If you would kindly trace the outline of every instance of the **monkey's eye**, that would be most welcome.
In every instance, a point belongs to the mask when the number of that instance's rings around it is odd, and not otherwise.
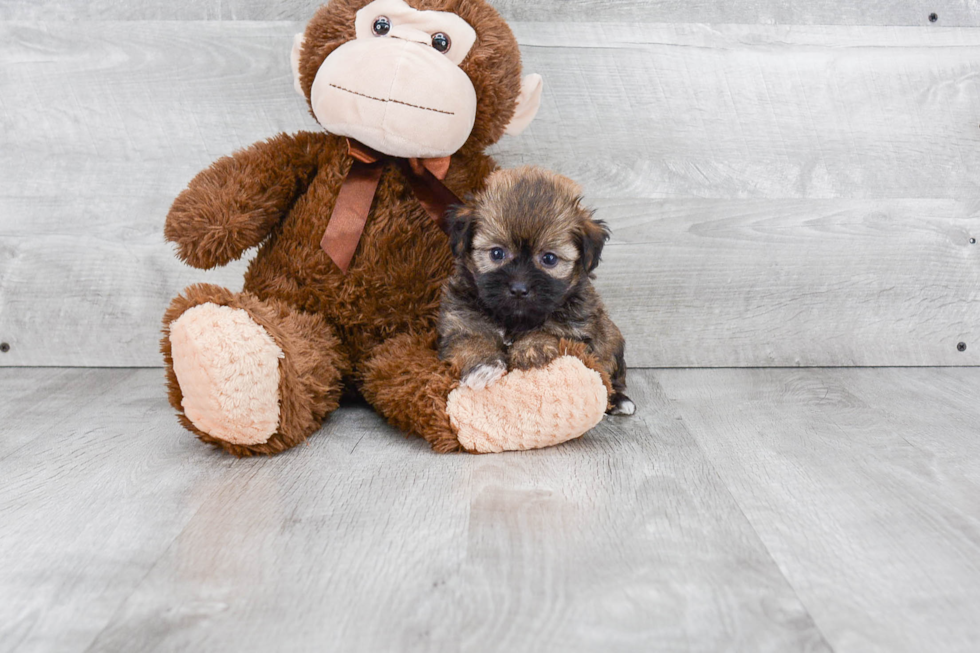
[[[432,47],[441,53],[445,53],[449,51],[451,46],[451,39],[444,33],[440,32],[432,35]]]
[[[559,261],[558,256],[553,253],[549,252],[541,255],[541,261],[544,266],[550,268],[555,266]]]
[[[503,260],[506,256],[506,252],[503,248],[495,247],[490,250],[490,256],[491,260],[499,262]]]
[[[373,31],[376,36],[383,36],[388,34],[391,28],[391,22],[386,16],[380,16],[373,22]]]

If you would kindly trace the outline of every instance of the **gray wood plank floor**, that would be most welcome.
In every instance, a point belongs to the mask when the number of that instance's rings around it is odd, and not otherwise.
[[[208,449],[180,428],[165,401],[160,370],[0,369],[0,638],[0,651],[254,651],[287,650],[386,651],[972,651],[980,637],[980,415],[980,369],[918,369],[646,370],[631,372],[630,384],[640,409],[636,417],[608,419],[583,439],[552,450],[489,456],[439,456],[390,429],[366,407],[344,406],[307,445],[275,458],[236,460]]]

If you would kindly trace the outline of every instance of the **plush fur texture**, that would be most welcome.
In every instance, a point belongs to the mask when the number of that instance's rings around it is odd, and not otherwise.
[[[476,40],[476,32],[462,18],[450,12],[418,11],[401,0],[375,0],[357,13],[357,38],[333,50],[319,70],[311,87],[310,104],[320,124],[329,132],[351,137],[378,151],[401,157],[437,158],[452,155],[466,142],[474,125],[477,99],[473,84],[459,65],[465,59]],[[441,51],[433,47],[434,35],[443,35],[447,50]],[[378,32],[374,24],[384,25]]]
[[[252,320],[245,310],[205,303],[187,310],[170,327],[174,372],[186,393],[182,401],[183,412],[196,427],[218,438],[236,445],[252,445],[266,443],[279,426],[278,388],[280,380],[279,361],[284,355],[269,334]]]
[[[449,394],[458,385],[459,369],[439,360],[435,348],[440,288],[454,267],[448,239],[421,206],[396,165],[384,168],[368,219],[349,270],[344,275],[319,246],[351,161],[344,138],[324,133],[280,134],[220,160],[194,178],[173,204],[164,230],[182,260],[201,269],[224,265],[258,246],[239,294],[208,284],[193,285],[172,302],[164,317],[161,346],[167,370],[170,402],[180,415],[181,424],[205,441],[238,456],[277,453],[303,442],[338,405],[341,396],[353,387],[395,426],[427,439],[437,452],[463,449],[446,407]],[[475,126],[461,149],[454,154],[445,184],[460,197],[479,192],[496,164],[482,152],[503,135],[515,113],[522,87],[519,47],[505,22],[484,0],[408,0],[413,8],[455,12],[474,28],[478,40],[459,66],[472,81],[478,100]],[[174,344],[178,361],[189,351],[191,360],[226,361],[202,366],[201,373],[232,364],[246,370],[262,366],[272,351],[280,351],[278,388],[273,393],[265,383],[251,389],[250,401],[268,418],[267,406],[279,400],[278,428],[264,440],[257,433],[220,437],[214,427],[202,428],[184,412],[185,392],[204,394],[187,400],[218,415],[221,406],[207,397],[235,391],[237,382],[223,375],[224,381],[204,389],[193,383],[184,389],[174,366]],[[309,101],[311,84],[327,55],[355,36],[355,14],[368,0],[334,0],[314,14],[296,54],[298,85]],[[182,315],[203,305],[233,309],[241,333],[265,332],[274,347],[251,349],[241,343],[223,359],[214,352],[237,342],[216,343],[213,337],[180,329]],[[561,384],[561,378],[551,374],[536,385]],[[540,84],[525,86],[525,95],[540,95]],[[544,396],[556,395],[552,387],[536,388]]]
[[[320,426],[326,415],[338,406],[343,387],[342,379],[352,374],[348,359],[340,353],[342,341],[320,315],[302,312],[276,298],[260,299],[250,292],[235,293],[211,284],[199,284],[190,287],[173,301],[164,316],[164,334],[161,345],[167,372],[170,404],[179,411],[181,423],[205,442],[220,447],[237,456],[278,453],[303,441]],[[190,309],[208,303],[243,310],[259,326],[269,334],[283,355],[279,362],[279,425],[275,433],[262,443],[242,444],[230,442],[198,428],[183,412],[183,391],[174,370],[171,337],[171,326]]]
[[[365,398],[395,426],[408,433],[422,435],[438,453],[458,452],[462,447],[451,425],[446,403],[450,392],[458,383],[458,371],[439,360],[435,348],[436,333],[433,329],[423,333],[405,333],[384,342],[363,365],[361,389]]]
[[[440,287],[454,266],[447,238],[421,207],[405,179],[394,165],[385,169],[361,240],[348,273],[342,274],[319,247],[338,192],[351,163],[344,138],[324,133],[280,134],[219,160],[192,180],[175,202],[167,218],[165,236],[176,245],[178,256],[190,265],[205,269],[223,265],[258,246],[240,294],[207,284],[192,286],[174,300],[164,317],[163,351],[172,401],[184,426],[206,441],[239,456],[276,453],[300,443],[319,428],[325,416],[335,408],[346,385],[356,387],[393,425],[426,438],[438,452],[460,449],[446,411],[446,398],[458,381],[455,370],[438,360],[434,347]],[[280,350],[279,427],[264,443],[233,443],[197,427],[183,412],[183,391],[174,371],[170,327],[187,310],[206,303],[240,309],[269,335]],[[476,30],[479,39],[460,66],[472,81],[478,96],[477,122],[467,142],[453,158],[445,184],[460,197],[480,190],[495,165],[482,151],[504,134],[521,89],[519,46],[503,19],[483,0],[410,0],[412,7],[456,12]],[[335,0],[318,11],[307,27],[298,62],[302,87],[307,96],[319,66],[331,51],[354,36],[354,16],[367,0]]]
[[[457,261],[456,271],[445,287],[439,323],[441,357],[461,368],[464,386],[482,386],[489,371],[500,369],[525,370],[546,366],[559,356],[559,340],[582,342],[611,380],[613,411],[628,403],[626,388],[625,342],[590,281],[610,232],[581,203],[581,189],[568,178],[535,167],[493,172],[485,190],[460,207],[450,219],[452,244]]]
[[[459,442],[467,450],[480,453],[533,449],[556,445],[581,436],[600,421],[607,405],[610,388],[594,359],[587,356],[581,343],[571,344],[566,342],[558,346],[560,354],[544,368],[512,371],[484,391],[461,387],[449,394],[448,409],[452,425],[456,428]],[[499,411],[500,405],[508,405],[509,411]],[[576,355],[589,360],[591,368]],[[569,356],[570,347],[577,350]]]
[[[448,11],[457,14],[477,32],[477,42],[459,66],[472,82],[477,94],[477,108],[474,128],[459,153],[467,157],[479,154],[502,137],[516,111],[516,101],[521,91],[521,66],[519,48],[509,27],[491,6],[482,0],[409,0],[408,4],[418,10]],[[355,37],[355,18],[358,10],[369,3],[365,0],[335,0],[318,11],[306,28],[299,66],[300,86],[307,98],[322,63],[333,50]]]

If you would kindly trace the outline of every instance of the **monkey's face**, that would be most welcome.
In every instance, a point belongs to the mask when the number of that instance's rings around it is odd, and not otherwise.
[[[480,51],[489,45],[477,45],[478,32],[466,19],[451,11],[417,10],[402,0],[375,0],[355,11],[352,40],[349,36],[338,45],[336,33],[325,33],[315,18],[303,39],[296,40],[293,58],[298,90],[305,91],[304,81],[310,84],[308,97],[313,114],[327,131],[355,139],[380,152],[401,157],[443,157],[455,153],[468,141],[477,121],[480,98],[475,82],[462,66],[471,53],[478,59],[484,58]],[[533,117],[540,95],[540,79],[535,76],[527,103]],[[342,21],[343,8],[357,6],[349,0],[334,1],[329,17]],[[496,24],[482,12],[470,10],[492,30],[507,29],[498,16]],[[300,64],[304,56],[318,61],[312,81],[308,80],[310,66]],[[511,108],[522,103],[523,90],[517,97],[511,96]],[[325,40],[320,53],[305,51],[317,48],[317,40]],[[506,86],[514,88],[514,79],[507,79]],[[502,47],[491,35],[489,42]]]
[[[417,11],[400,0],[376,0],[357,12],[355,22],[356,38],[337,48],[324,62],[314,80],[311,92],[311,105],[317,119],[329,132],[350,136],[378,150],[397,156],[439,157],[453,154],[465,143],[473,127],[476,113],[476,94],[472,83],[459,66],[476,40],[476,32],[461,18],[449,12]]]
[[[494,319],[511,331],[525,331],[540,327],[568,298],[574,288],[585,280],[598,263],[608,232],[602,223],[593,219],[591,212],[581,206],[579,186],[566,178],[534,167],[494,173],[489,179],[487,189],[454,216],[451,235],[454,252],[473,279],[481,304]]]

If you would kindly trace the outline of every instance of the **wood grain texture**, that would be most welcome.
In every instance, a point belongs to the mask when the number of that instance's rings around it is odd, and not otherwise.
[[[630,364],[637,366],[870,365],[977,364],[979,248],[967,244],[978,232],[980,86],[976,84],[980,29],[514,23],[529,69],[546,75],[544,107],[529,131],[494,148],[504,166],[536,162],[578,179],[617,235],[599,272],[602,290],[629,340]],[[316,128],[291,86],[287,58],[291,36],[302,23],[218,22],[125,22],[0,24],[0,214],[0,340],[11,345],[2,365],[157,365],[157,323],[169,299],[190,282],[207,281],[239,288],[243,264],[205,274],[182,266],[162,239],[162,222],[170,202],[191,177],[215,158],[278,132]]]
[[[891,0],[870,0],[858,3],[839,0],[812,0],[804,4],[787,0],[662,0],[655,2],[635,0],[489,0],[510,21],[608,21],[659,23],[870,25],[930,25],[929,15],[937,13],[937,26],[980,26],[980,7],[975,0],[935,0],[931,2]],[[281,0],[272,3],[261,0],[147,0],[143,2],[111,0],[5,0],[0,6],[0,20],[307,20],[323,0]]]
[[[74,26],[0,25],[0,60],[12,63],[0,78],[0,112],[3,116],[0,187],[0,339],[12,347],[0,360],[5,365],[160,365],[155,333],[169,300],[187,284],[207,280],[239,290],[242,284],[243,262],[212,272],[195,271],[179,262],[163,239],[163,221],[170,203],[191,177],[221,155],[282,131],[295,131],[315,125],[289,84],[288,66],[279,47],[289,28],[251,23],[229,40],[221,24],[176,25],[120,23],[94,26],[85,33]],[[279,106],[270,111],[263,95]],[[209,105],[208,116],[197,110]],[[215,81],[225,88],[215,93]]]
[[[438,456],[418,440],[405,440],[364,407],[343,407],[307,445],[270,459],[235,460],[209,450],[180,428],[160,392],[160,370],[59,371],[63,386],[88,379],[73,391],[76,406],[30,428],[41,435],[0,460],[0,651],[179,651],[357,650],[440,651],[827,651],[831,650],[690,435],[646,373],[633,376],[642,417],[608,419],[585,438],[551,450],[490,456]],[[2,369],[0,389],[52,387],[52,371]],[[19,434],[0,422],[0,442]]]
[[[973,172],[980,163],[980,131],[976,117],[980,110],[976,63],[980,58],[980,30],[960,29],[650,25],[557,24],[543,30],[538,24],[516,24],[527,70],[541,73],[546,81],[544,108],[521,138],[504,140],[496,150],[505,163],[530,162],[551,167],[582,181],[587,193],[596,197],[815,198],[889,199],[896,198],[974,199],[980,186]]]
[[[980,365],[980,247],[969,240],[980,231],[980,203],[945,200],[625,200],[597,202],[597,215],[609,221],[614,234],[597,272],[597,285],[627,339],[627,363],[639,367]],[[960,342],[968,344],[966,352],[957,350]]]
[[[510,20],[550,22],[557,20],[568,22],[614,22],[739,24],[832,25],[905,25],[980,26],[980,5],[974,0],[938,0],[934,2],[883,0],[869,0],[862,2],[847,2],[843,0],[815,0],[804,3],[787,0],[662,0],[655,2],[644,0],[548,0],[541,2],[528,2],[524,0],[491,0],[496,8]],[[937,13],[937,21],[930,24],[929,15]]]
[[[233,460],[199,450],[188,456],[190,442],[175,436],[172,410],[160,401],[163,382],[161,370],[1,370],[0,390],[5,398],[16,398],[18,410],[0,426],[0,596],[0,651],[83,651],[125,598],[130,594],[204,501],[191,490],[233,467]]]
[[[547,79],[543,110],[524,136],[506,139],[495,150],[506,165],[528,161],[549,165],[581,180],[589,195],[598,197],[827,198],[974,198],[980,186],[970,171],[978,164],[980,133],[974,118],[980,103],[974,63],[980,58],[980,30],[822,27],[802,28],[680,25],[518,24],[514,26],[523,46],[526,70],[540,72]],[[301,99],[292,91],[287,58],[290,42],[301,23],[121,23],[93,23],[82,33],[74,24],[0,25],[0,60],[8,62],[2,82],[4,202],[28,198],[51,202],[71,195],[162,202],[212,159],[281,131],[317,128]]]
[[[32,441],[44,437],[47,429],[55,428],[71,420],[86,397],[85,392],[79,393],[79,389],[89,392],[103,392],[131,376],[124,371],[117,374],[108,374],[101,369],[81,370],[68,370],[61,368],[34,369],[24,375],[12,374],[0,375],[0,386],[4,400],[0,404],[0,422],[4,425],[3,436],[0,440],[0,461]]]
[[[980,216],[974,203],[929,200],[857,201],[827,200],[637,200],[595,202],[598,215],[610,223],[614,236],[597,271],[597,286],[627,339],[627,362],[634,367],[965,365],[980,364],[980,247],[970,244],[970,235],[980,233]],[[0,334],[12,343],[4,363],[55,365],[67,359],[78,365],[157,366],[158,319],[170,295],[192,282],[205,280],[241,289],[242,262],[207,274],[181,266],[153,233],[130,244],[91,239],[89,248],[65,257],[75,238],[51,236],[20,239],[2,285],[12,290],[0,297]],[[960,341],[968,344],[966,352],[957,351]]]
[[[980,563],[980,477],[978,473],[980,418],[976,405],[980,392],[980,374],[974,369],[883,370],[757,370],[665,371],[652,374],[664,389],[672,408],[690,429],[835,651],[974,651],[980,638]]]

